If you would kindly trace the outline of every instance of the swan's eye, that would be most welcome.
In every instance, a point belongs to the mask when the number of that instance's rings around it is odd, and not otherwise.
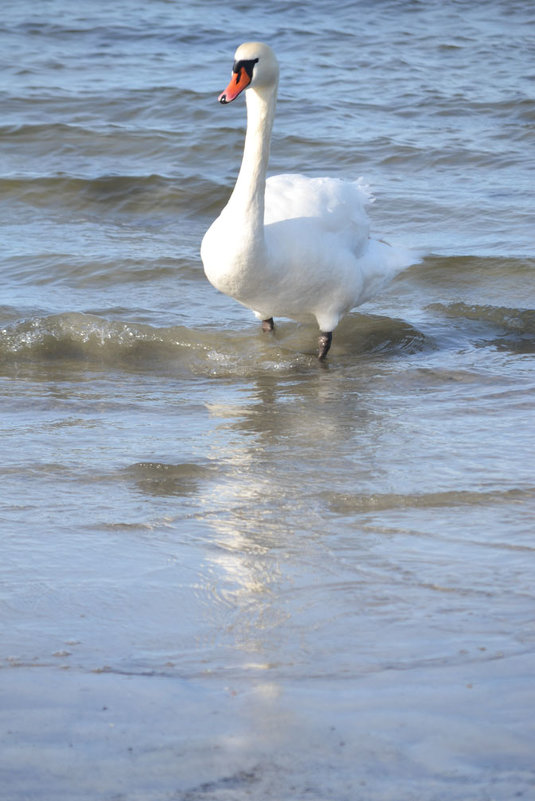
[[[241,75],[241,71],[243,68],[251,81],[254,65],[258,62],[258,58],[255,59],[235,61],[233,65],[233,71],[236,75],[236,83],[238,83]]]

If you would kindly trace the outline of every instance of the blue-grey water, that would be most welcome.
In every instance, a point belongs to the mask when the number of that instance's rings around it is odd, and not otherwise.
[[[3,0],[0,24],[0,263],[0,434],[0,784],[5,801],[305,801],[505,801],[535,798],[535,242],[535,15],[532,0],[364,0],[176,1]],[[364,178],[377,197],[369,210],[374,234],[421,253],[421,261],[400,275],[383,294],[343,319],[324,369],[314,359],[315,327],[280,320],[273,335],[263,334],[250,312],[215,291],[205,278],[199,256],[201,237],[228,198],[239,168],[245,121],[243,100],[221,108],[216,97],[227,84],[236,45],[251,39],[264,39],[277,51],[282,72],[269,171]]]

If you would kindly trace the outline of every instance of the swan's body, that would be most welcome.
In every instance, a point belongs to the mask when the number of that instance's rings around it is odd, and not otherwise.
[[[319,357],[324,358],[330,346],[333,330],[346,312],[369,299],[401,269],[412,263],[409,256],[369,237],[369,222],[363,205],[370,199],[362,183],[329,178],[310,178],[300,175],[278,175],[265,180],[278,83],[278,64],[271,49],[262,43],[246,43],[236,50],[232,81],[219,99],[223,103],[230,102],[246,87],[247,129],[242,164],[234,190],[226,206],[204,236],[201,253],[206,275],[215,287],[251,309],[268,330],[272,328],[274,315],[297,319],[316,318],[321,332]]]

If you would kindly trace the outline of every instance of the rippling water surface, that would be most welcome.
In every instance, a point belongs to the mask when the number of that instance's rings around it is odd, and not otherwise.
[[[534,17],[532,2],[408,1],[221,3],[217,0],[17,3],[6,1],[1,22],[0,208],[2,291],[0,310],[1,543],[0,769],[7,800],[122,799],[126,801],[272,799],[338,801],[484,801],[534,798],[534,688],[535,336],[534,181]],[[240,163],[245,105],[218,106],[237,44],[247,39],[266,39],[279,54],[281,83],[270,170],[365,178],[377,198],[370,210],[373,232],[423,255],[380,296],[343,319],[324,368],[315,361],[315,327],[281,320],[273,336],[262,334],[250,312],[215,291],[205,279],[198,253],[201,237],[229,195]]]

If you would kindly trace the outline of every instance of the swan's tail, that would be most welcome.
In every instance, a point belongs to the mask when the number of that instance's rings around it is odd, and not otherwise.
[[[421,261],[422,256],[418,252],[398,246],[393,246],[384,240],[370,239],[366,253],[362,260],[365,283],[364,295],[366,300],[370,299],[384,288],[401,272],[411,266]]]

